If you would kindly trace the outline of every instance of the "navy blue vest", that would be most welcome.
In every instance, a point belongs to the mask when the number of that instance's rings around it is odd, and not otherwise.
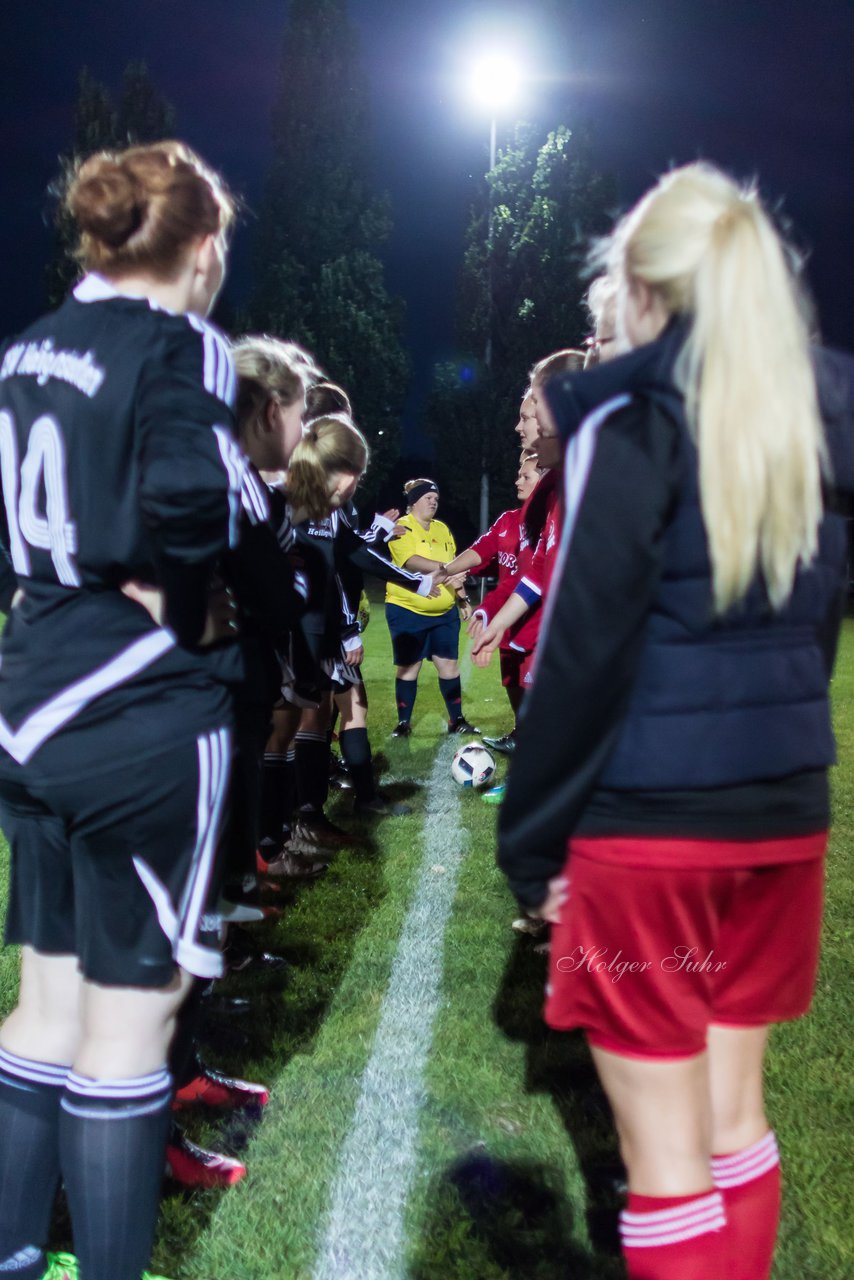
[[[809,569],[798,573],[792,597],[784,610],[773,612],[761,581],[754,584],[745,599],[721,618],[714,615],[710,560],[700,504],[697,453],[686,426],[682,403],[669,377],[683,335],[677,324],[660,341],[599,369],[598,386],[586,391],[600,401],[609,395],[627,391],[676,423],[679,433],[680,491],[663,540],[663,569],[647,624],[645,644],[627,714],[616,747],[598,781],[605,789],[700,789],[776,778],[833,764],[835,753],[828,699],[830,633],[835,633],[847,554],[845,520],[829,512],[821,523],[819,555]]]

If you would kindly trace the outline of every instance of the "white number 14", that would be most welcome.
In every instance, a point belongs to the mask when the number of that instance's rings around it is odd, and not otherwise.
[[[17,575],[30,576],[29,547],[49,551],[59,582],[68,587],[79,586],[81,581],[74,559],[77,549],[77,526],[70,516],[66,475],[65,444],[59,424],[52,416],[44,415],[36,420],[30,432],[26,454],[19,469],[17,440],[13,418],[3,410],[0,414],[0,471],[9,532],[10,552]],[[43,515],[38,508],[38,497],[43,488],[45,499]]]

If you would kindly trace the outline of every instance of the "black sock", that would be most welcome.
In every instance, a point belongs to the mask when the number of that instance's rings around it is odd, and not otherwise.
[[[282,806],[282,833],[286,835],[290,833],[296,802],[297,787],[296,770],[296,749],[292,746],[286,755],[282,778],[283,783]]]
[[[287,756],[283,753],[265,753],[263,759],[259,821],[259,840],[271,841],[277,848],[281,841],[286,800],[287,778]]]
[[[417,680],[405,680],[397,678],[395,682],[395,691],[398,719],[399,723],[409,723],[412,715],[417,691]]]
[[[15,1280],[40,1280],[46,1267],[43,1251],[46,1242],[60,1175],[58,1138],[59,1108],[69,1068],[25,1059],[0,1049],[0,1232],[0,1278],[8,1273]]]
[[[447,708],[449,719],[452,723],[462,717],[461,699],[461,682],[459,676],[451,678],[439,678],[439,687]]]
[[[296,777],[297,799],[300,812],[309,814],[322,812],[328,793],[329,779],[329,760],[330,748],[326,733],[316,733],[299,731],[296,737]]]
[[[376,794],[368,732],[366,728],[355,728],[340,731],[339,739],[342,755],[352,778],[356,801],[361,802],[371,801]]]
[[[74,1247],[85,1280],[138,1280],[150,1261],[165,1165],[165,1148],[171,1120],[172,1081],[165,1067],[146,1076],[115,1081],[89,1079],[70,1073],[62,1103],[59,1129],[62,1172],[72,1220]]]

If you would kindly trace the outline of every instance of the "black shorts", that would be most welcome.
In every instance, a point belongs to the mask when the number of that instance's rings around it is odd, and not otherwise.
[[[104,985],[159,988],[173,980],[176,965],[200,977],[213,978],[222,974],[217,906],[219,891],[218,840],[229,775],[231,751],[231,730],[220,728],[154,756],[84,780],[58,781],[0,778],[0,822],[11,847],[11,883],[6,929],[6,943],[25,944],[46,955],[77,955],[84,977]]]
[[[386,603],[386,616],[391,637],[394,661],[397,666],[410,666],[427,658],[437,658],[458,659],[459,649],[460,619],[458,609],[454,606],[441,615],[420,614],[392,603]]]

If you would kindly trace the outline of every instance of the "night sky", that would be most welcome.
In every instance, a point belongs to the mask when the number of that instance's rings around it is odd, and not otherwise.
[[[551,126],[583,120],[593,127],[597,164],[615,174],[624,208],[667,166],[706,156],[741,176],[758,175],[765,196],[781,201],[810,257],[809,275],[826,341],[854,349],[854,2],[848,0],[604,0],[479,4],[458,0],[349,0],[373,91],[375,177],[392,194],[395,233],[385,253],[389,287],[408,301],[408,336],[419,386],[426,386],[434,360],[451,356],[454,290],[468,208],[486,163],[488,120],[470,105],[459,86],[466,66],[488,45],[511,42],[530,72],[518,114]],[[178,129],[257,210],[269,151],[269,122],[287,10],[285,0],[56,0],[5,10],[0,31],[0,75],[5,90],[0,121],[4,190],[0,216],[3,274],[0,296],[0,336],[20,328],[42,309],[42,271],[49,249],[45,191],[70,136],[77,75],[84,64],[116,93],[125,63],[141,57],[178,114]],[[248,290],[248,229],[242,229],[235,253],[229,298],[238,303]]]

